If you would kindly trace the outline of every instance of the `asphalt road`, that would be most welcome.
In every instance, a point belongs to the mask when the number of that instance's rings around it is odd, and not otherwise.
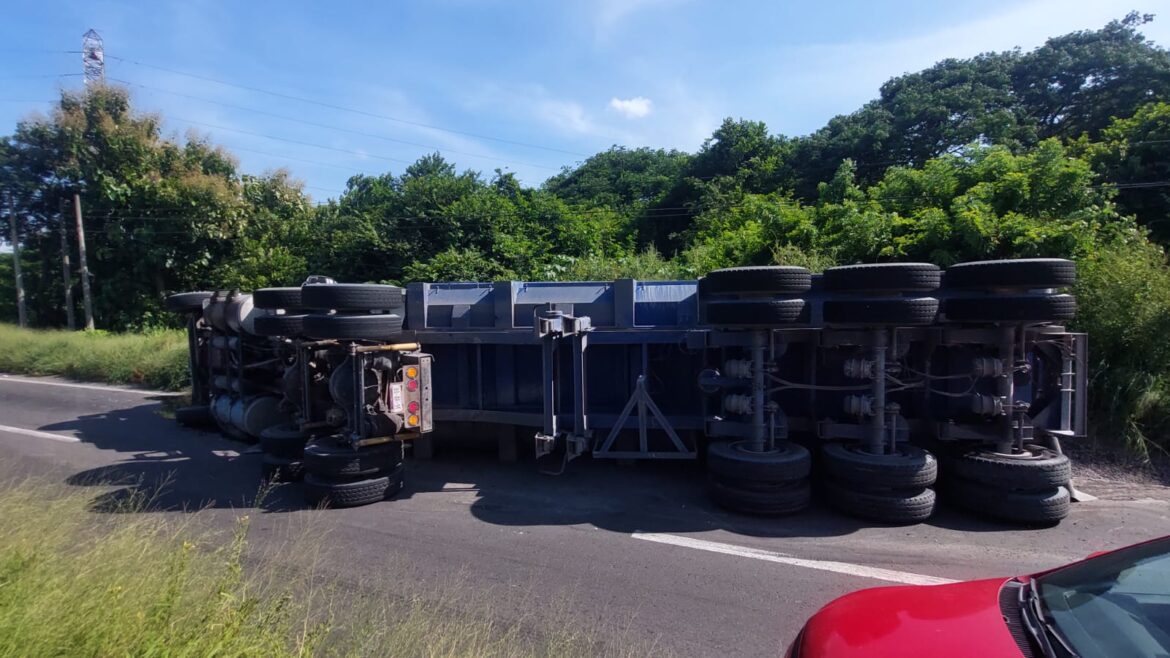
[[[337,580],[392,585],[402,572],[424,582],[447,583],[457,576],[462,586],[489,593],[494,613],[509,619],[541,620],[546,610],[558,610],[557,619],[618,633],[617,638],[652,643],[682,655],[778,655],[810,614],[837,596],[865,587],[1013,575],[1058,565],[1096,551],[1170,533],[1170,496],[1156,486],[1110,501],[1108,483],[1081,485],[1091,493],[1106,493],[1101,500],[1075,504],[1071,516],[1057,527],[1036,530],[1002,525],[944,507],[927,525],[886,528],[848,518],[819,505],[793,518],[757,519],[727,514],[710,505],[701,488],[702,473],[695,464],[657,463],[625,466],[577,460],[559,477],[539,475],[532,463],[498,464],[491,440],[480,451],[437,447],[435,460],[409,462],[407,488],[396,500],[351,510],[305,510],[297,485],[285,485],[256,505],[260,455],[215,434],[184,429],[162,416],[163,399],[149,392],[0,375],[0,478],[29,473],[58,477],[72,486],[93,488],[96,507],[121,489],[95,484],[116,477],[147,483],[169,481],[159,503],[170,510],[205,510],[204,516],[227,524],[244,509],[253,517],[255,542],[288,526],[290,517],[320,516],[326,548],[341,559],[327,561]]]

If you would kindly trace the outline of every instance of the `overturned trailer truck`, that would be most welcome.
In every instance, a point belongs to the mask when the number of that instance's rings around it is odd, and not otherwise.
[[[1074,263],[1057,258],[962,263],[945,269],[921,262],[833,267],[820,276],[795,266],[745,267],[714,271],[697,281],[413,283],[405,287],[338,283],[316,276],[299,288],[261,289],[250,295],[235,292],[187,293],[170,297],[171,308],[188,314],[194,406],[179,411],[181,422],[214,422],[227,434],[258,439],[265,452],[265,478],[303,481],[309,501],[340,506],[380,501],[402,488],[403,442],[413,442],[416,456],[429,455],[436,434],[498,442],[501,458],[514,458],[518,441],[531,441],[542,469],[560,473],[574,458],[699,460],[705,462],[707,490],[717,504],[737,512],[766,515],[797,513],[809,505],[813,489],[843,512],[880,522],[913,523],[929,518],[936,505],[936,484],[956,505],[1024,524],[1055,522],[1069,513],[1071,471],[1060,440],[1085,435],[1087,339],[1063,326],[1075,315]]]

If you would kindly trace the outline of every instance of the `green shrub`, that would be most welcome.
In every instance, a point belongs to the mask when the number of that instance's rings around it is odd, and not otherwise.
[[[830,267],[838,265],[834,258],[821,252],[809,250],[803,250],[793,245],[777,245],[772,250],[772,260],[773,264],[804,267],[815,273],[819,273]]]
[[[1170,268],[1161,249],[1149,244],[1105,248],[1078,261],[1078,317],[1074,326],[1090,335],[1090,415],[1093,436],[1104,443],[1123,442],[1139,456],[1148,456],[1151,448],[1165,450],[1170,444]]]
[[[80,380],[120,384],[137,384],[165,390],[177,390],[189,384],[186,332],[179,330],[156,330],[141,334],[112,334],[101,331],[81,332],[21,329],[10,325],[0,324],[0,371],[34,375],[59,375]]]
[[[640,280],[673,280],[687,278],[686,273],[680,268],[678,263],[663,258],[659,252],[652,247],[648,247],[645,251],[617,256],[594,254],[578,258],[560,256],[545,266],[539,278],[560,281],[610,281],[620,278],[632,278]]]

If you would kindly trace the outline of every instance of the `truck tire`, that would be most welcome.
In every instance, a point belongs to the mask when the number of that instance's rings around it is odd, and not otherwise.
[[[710,301],[706,303],[706,322],[714,326],[761,326],[782,325],[809,321],[805,302],[801,299],[785,299],[781,300],[744,300]]]
[[[302,308],[302,296],[300,287],[275,287],[258,289],[253,292],[253,304],[255,308],[270,310],[279,310],[298,309]]]
[[[398,467],[386,476],[355,480],[341,480],[326,478],[309,472],[304,475],[304,495],[307,502],[315,506],[339,508],[352,507],[370,504],[382,501],[400,492],[404,484],[402,467]]]
[[[403,320],[402,315],[394,313],[384,314],[362,314],[308,315],[304,318],[302,331],[305,336],[321,339],[354,340],[372,340],[376,341],[393,340],[402,333]]]
[[[807,268],[792,266],[754,266],[719,269],[709,272],[702,280],[701,287],[704,293],[723,294],[798,294],[808,291],[811,287],[811,273]]]
[[[287,483],[301,481],[305,474],[303,463],[297,460],[266,454],[262,457],[261,478],[264,482],[274,483]]]
[[[209,425],[213,423],[213,419],[209,405],[193,405],[176,408],[174,413],[175,419],[179,424],[190,427],[201,427]]]
[[[765,491],[735,486],[717,478],[711,478],[708,483],[708,493],[716,504],[731,511],[755,515],[781,515],[797,513],[807,508],[811,500],[811,488],[807,479],[789,481]]]
[[[210,299],[213,293],[209,291],[194,291],[172,294],[166,298],[164,304],[166,310],[176,312],[190,312],[201,311],[206,300]]]
[[[303,308],[326,310],[351,311],[366,311],[379,310],[402,315],[405,309],[405,293],[403,288],[388,285],[370,284],[307,284],[301,287]]]
[[[827,290],[841,292],[925,292],[937,289],[941,285],[942,271],[938,266],[927,263],[879,263],[835,267],[825,270],[823,280]]]
[[[963,289],[982,288],[1020,289],[1057,288],[1072,286],[1076,280],[1076,266],[1073,261],[1053,258],[979,261],[960,263],[947,268],[943,284],[949,288]]]
[[[1011,455],[980,450],[969,452],[945,459],[945,469],[955,477],[1005,491],[1046,491],[1059,486],[1067,486],[1071,479],[1071,465],[1068,457],[1041,446],[1028,445],[1023,453]]]
[[[783,442],[771,451],[755,452],[746,449],[747,441],[722,441],[711,443],[708,448],[707,457],[707,467],[710,473],[720,477],[735,480],[746,480],[773,483],[785,482],[807,478],[811,470],[811,456],[803,446],[790,442]]]
[[[253,331],[256,335],[274,337],[290,337],[302,334],[305,314],[286,315],[262,315],[255,318],[254,322]]]
[[[300,459],[304,453],[305,445],[308,439],[308,435],[292,424],[284,424],[266,428],[260,433],[259,442],[261,449],[268,455],[292,459]]]
[[[826,470],[836,480],[843,483],[878,488],[905,489],[929,487],[936,482],[938,471],[938,463],[934,456],[922,448],[905,444],[898,445],[896,453],[880,455],[860,451],[859,446],[841,443],[827,443],[822,450]]]
[[[1073,295],[1063,294],[1041,295],[993,295],[977,297],[956,297],[947,299],[944,309],[947,320],[954,322],[971,322],[984,323],[1007,322],[1039,322],[1066,321],[1075,318],[1076,310],[1076,301]]]
[[[1070,511],[1071,498],[1069,490],[1063,486],[1037,492],[1008,491],[960,479],[951,479],[946,483],[944,494],[957,505],[974,512],[997,519],[1027,524],[1052,525],[1067,517]]]
[[[391,471],[403,464],[403,445],[401,441],[393,441],[383,444],[365,447],[355,450],[348,446],[343,446],[329,440],[311,442],[304,448],[304,460],[306,468],[309,472],[325,477],[338,478],[366,477]]]
[[[938,314],[939,300],[931,297],[909,298],[893,297],[887,298],[830,299],[823,303],[823,313],[825,322],[832,324],[864,326],[877,326],[896,325],[901,326],[933,324]]]
[[[857,490],[838,482],[828,481],[825,484],[831,504],[842,512],[868,520],[892,524],[910,524],[922,522],[930,518],[934,511],[936,503],[936,494],[931,488],[881,490]]]

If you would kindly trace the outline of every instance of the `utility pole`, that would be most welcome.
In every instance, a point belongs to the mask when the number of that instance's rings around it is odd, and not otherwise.
[[[95,30],[90,29],[83,35],[82,48],[83,71],[85,84],[87,88],[92,85],[104,83],[104,47],[102,38]]]
[[[25,297],[21,267],[20,245],[18,232],[16,211],[10,192],[7,196],[12,245],[13,249],[13,263],[19,327],[27,327],[27,317]]]
[[[86,326],[86,330],[91,330],[95,328],[94,324],[90,286],[89,273],[87,265],[85,237],[79,193],[75,192],[73,196],[73,202],[79,252],[79,261]]]
[[[62,270],[67,326],[70,331],[75,330],[76,326],[73,302],[70,257],[70,252],[67,237],[67,225],[66,204],[63,198],[61,204],[60,220],[58,227],[61,248],[62,264]]]

